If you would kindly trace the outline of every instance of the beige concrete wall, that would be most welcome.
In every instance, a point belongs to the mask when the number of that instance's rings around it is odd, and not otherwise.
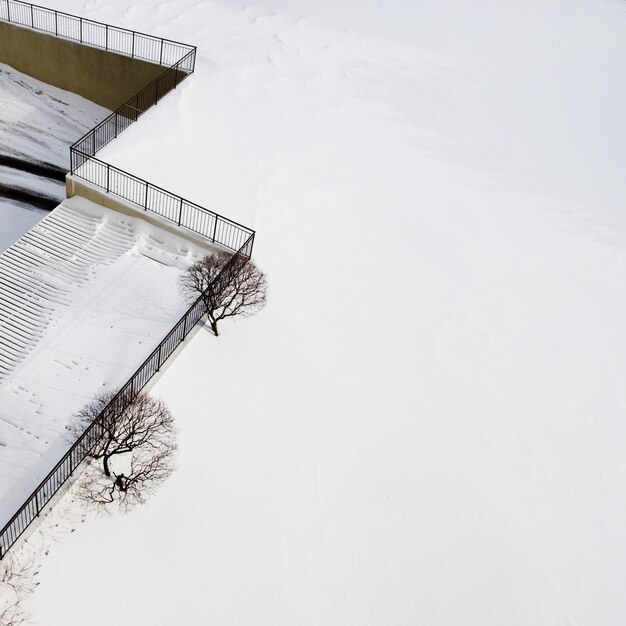
[[[8,64],[15,69],[44,82],[75,93],[112,110],[120,106],[153,80],[166,69],[161,66],[89,46],[72,42],[26,28],[0,22],[0,63]]]
[[[131,202],[112,194],[106,192],[102,189],[68,173],[66,177],[66,194],[69,199],[76,195],[82,197],[95,203],[123,214],[142,219],[151,224],[157,226],[163,230],[184,238],[205,249],[209,252],[215,252],[215,249],[222,249],[221,245],[211,243],[205,238],[188,229],[179,227],[172,222]]]

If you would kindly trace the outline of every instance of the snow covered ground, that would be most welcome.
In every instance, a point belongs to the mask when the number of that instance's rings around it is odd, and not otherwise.
[[[75,94],[53,87],[19,72],[4,64],[0,64],[0,215],[2,222],[0,233],[0,251],[4,250],[32,226],[65,197],[64,175],[69,169],[69,146],[108,114],[107,110]]]
[[[77,196],[65,201],[0,256],[0,528],[4,525],[35,487],[58,461],[67,445],[66,426],[70,418],[97,393],[121,386],[157,345],[187,308],[177,285],[177,278],[186,267],[206,253],[207,249],[149,224],[140,218],[128,216],[103,208]]]
[[[2,219],[2,225],[0,229],[0,250],[4,250],[14,242],[48,213],[47,210],[32,207],[26,203],[22,203],[11,200],[4,199],[0,197],[0,216]]]
[[[197,73],[105,150],[104,159],[258,229],[256,256],[271,280],[270,303],[256,319],[224,325],[220,339],[199,331],[154,388],[178,416],[181,440],[178,472],[149,505],[126,517],[89,521],[50,550],[29,606],[38,622],[51,626],[130,624],[310,625],[365,624],[618,626],[626,613],[622,581],[626,578],[626,402],[623,394],[626,377],[626,239],[624,130],[626,43],[626,4],[617,0],[342,0],[148,0],[144,2],[59,0],[57,8],[199,45]]]

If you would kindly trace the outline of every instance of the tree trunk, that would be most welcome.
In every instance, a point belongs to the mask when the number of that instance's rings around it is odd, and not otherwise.
[[[217,320],[211,319],[210,321],[212,330],[217,338],[219,335],[217,328]]]
[[[103,466],[104,472],[106,477],[111,477],[110,467],[109,466],[109,462],[110,456],[106,455],[103,458]]]

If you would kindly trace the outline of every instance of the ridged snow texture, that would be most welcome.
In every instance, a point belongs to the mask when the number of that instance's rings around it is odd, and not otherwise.
[[[72,284],[80,284],[88,280],[95,265],[109,262],[129,251],[134,245],[137,239],[132,221],[125,222],[122,218],[113,222],[90,214],[87,210],[61,205],[4,252],[0,257],[0,379],[5,379],[28,354],[36,344],[50,322],[55,304],[70,305],[67,295]]]

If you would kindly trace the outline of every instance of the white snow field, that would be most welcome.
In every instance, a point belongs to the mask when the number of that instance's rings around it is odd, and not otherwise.
[[[626,190],[624,140],[626,90],[626,3],[616,0],[176,0],[58,1],[57,9],[199,45],[197,72],[104,151],[103,159],[257,229],[256,259],[272,283],[269,304],[257,318],[224,324],[219,339],[202,328],[152,389],[174,410],[181,431],[178,471],[149,504],[127,516],[90,520],[50,548],[29,605],[34,621],[49,626],[263,625],[620,626],[626,614],[626,297]]]
[[[4,525],[32,491],[54,466],[67,446],[66,426],[71,417],[97,393],[121,386],[157,345],[187,308],[177,286],[177,278],[188,265],[207,253],[207,249],[138,218],[114,212],[77,196],[65,201],[0,255],[0,527]]]
[[[49,212],[43,209],[34,208],[25,203],[16,202],[15,200],[7,200],[0,197],[0,214],[2,226],[0,228],[0,250],[4,250],[20,236],[27,231]]]
[[[2,226],[0,230],[0,251],[5,249],[49,212],[30,202],[27,197],[20,201],[6,195],[5,187],[30,193],[36,202],[38,196],[45,201],[60,202],[65,198],[65,187],[62,181],[46,175],[45,167],[57,173],[69,170],[69,146],[108,114],[108,110],[73,93],[59,89],[32,78],[4,64],[0,64],[0,215]],[[44,165],[44,170],[37,175],[28,169],[33,165]]]

